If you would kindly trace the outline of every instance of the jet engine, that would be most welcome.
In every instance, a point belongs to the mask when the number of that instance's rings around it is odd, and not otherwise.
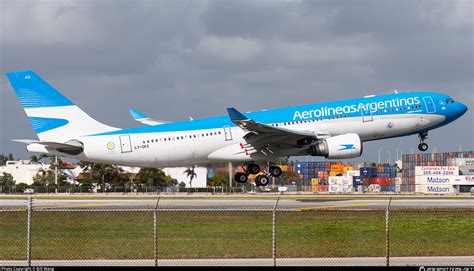
[[[362,153],[363,149],[363,145],[361,140],[358,134],[354,133],[348,133],[319,140],[310,147],[310,151],[312,156],[324,156],[330,159],[343,159],[354,158],[359,157]]]

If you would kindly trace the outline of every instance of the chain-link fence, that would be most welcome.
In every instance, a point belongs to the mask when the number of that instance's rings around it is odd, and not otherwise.
[[[421,208],[390,207],[387,200],[387,207],[354,206],[348,207],[320,206],[301,208],[279,207],[277,200],[274,207],[235,208],[183,207],[161,208],[158,200],[155,207],[134,208],[90,206],[71,208],[56,205],[35,207],[34,202],[30,201],[24,206],[0,210],[0,265],[158,265],[220,265],[264,265],[268,266],[295,265],[444,265],[466,266],[474,263],[474,208]]]

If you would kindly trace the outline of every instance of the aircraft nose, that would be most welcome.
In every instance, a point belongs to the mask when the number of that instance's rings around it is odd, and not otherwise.
[[[457,105],[457,109],[456,107],[457,114],[458,116],[462,116],[468,109],[467,106],[462,103],[458,102]]]

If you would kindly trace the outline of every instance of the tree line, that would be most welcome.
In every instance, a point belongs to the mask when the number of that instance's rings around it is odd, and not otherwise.
[[[50,166],[46,169],[41,169],[33,178],[33,184],[29,186],[25,184],[15,184],[15,181],[11,175],[7,173],[0,177],[0,187],[8,187],[17,186],[20,188],[37,187],[48,186],[49,188],[60,187],[75,187],[80,186],[83,192],[90,192],[97,187],[101,192],[114,187],[123,187],[128,190],[137,189],[153,189],[167,187],[177,185],[177,180],[167,175],[159,168],[141,168],[138,174],[129,173],[124,171],[120,166],[113,165],[80,161],[78,165],[82,168],[82,172],[80,180],[76,180],[72,183],[68,181],[68,177],[63,171],[65,163],[59,156],[56,165],[54,156],[44,155],[38,156],[34,155],[29,158],[33,162],[49,162]],[[7,156],[0,155],[0,165],[5,165],[7,160],[14,160],[11,154]],[[55,184],[55,171],[56,167],[58,168],[57,175],[57,184]]]

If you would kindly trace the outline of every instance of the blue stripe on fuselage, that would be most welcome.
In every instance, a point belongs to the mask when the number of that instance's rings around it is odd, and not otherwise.
[[[358,98],[340,101],[306,105],[300,106],[246,113],[244,115],[258,122],[269,124],[316,119],[327,119],[335,117],[360,117],[364,114],[363,109],[359,110],[360,104],[366,105],[375,103],[381,105],[385,105],[394,104],[396,99],[403,100],[418,98],[420,107],[408,110],[394,110],[399,107],[391,106],[392,110],[372,112],[371,108],[365,112],[366,116],[394,115],[403,114],[426,114],[426,107],[422,97],[431,96],[433,100],[434,106],[438,109],[437,101],[446,99],[447,95],[428,92],[407,92],[405,93],[391,94],[362,98]],[[103,135],[145,133],[186,131],[221,128],[226,125],[231,126],[237,126],[230,121],[229,115],[216,117],[157,125],[126,129],[92,135],[92,136]],[[315,117],[318,112],[332,113],[329,115]],[[354,105],[358,110],[353,112]],[[335,110],[340,107],[342,110]]]

